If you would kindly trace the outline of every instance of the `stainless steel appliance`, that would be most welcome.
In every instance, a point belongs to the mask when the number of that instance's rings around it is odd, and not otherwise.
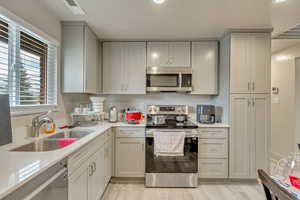
[[[191,92],[192,90],[192,72],[191,67],[148,67],[147,70],[147,89],[146,87],[147,92]]]
[[[197,120],[199,123],[203,123],[210,124],[215,123],[215,117],[216,119],[215,110],[215,106],[213,105],[197,105]]]
[[[7,199],[13,199],[18,200],[16,199],[31,200],[55,200],[53,199],[62,200],[68,200],[68,177],[67,173],[66,160],[65,160],[58,163],[51,167],[41,174],[31,180],[19,188],[14,192],[7,197]],[[34,164],[38,166],[35,167],[38,168],[39,163],[37,162],[32,164],[32,169],[34,169]],[[26,178],[26,173],[30,173],[28,171],[24,171],[24,178]]]
[[[197,130],[198,126],[187,120],[188,110],[188,106],[148,106],[146,130],[146,181],[145,183],[146,187],[198,187],[198,143]],[[170,133],[180,132],[185,134],[184,151],[184,156],[156,156],[154,153],[154,147],[155,143],[153,135],[155,131]],[[165,117],[165,123],[161,124],[155,124],[153,120],[157,115]],[[179,116],[183,116],[185,117],[178,117]]]
[[[0,115],[0,146],[3,145],[7,144],[12,142],[12,136],[11,119],[9,101],[9,96],[7,95],[0,95],[0,106],[1,110]]]

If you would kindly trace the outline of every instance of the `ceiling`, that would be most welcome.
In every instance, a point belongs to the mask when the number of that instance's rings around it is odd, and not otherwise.
[[[284,49],[300,44],[300,39],[276,39],[272,40],[272,54]]]
[[[125,39],[129,40],[148,39],[172,39],[176,40],[185,39],[215,38],[220,37],[228,28],[268,28],[272,27],[271,18],[272,0],[168,0],[163,4],[159,5],[150,0],[77,0],[80,6],[87,14],[82,17],[74,16],[66,6],[62,0],[43,0],[42,3],[51,11],[62,20],[84,20],[91,26],[101,39]]]

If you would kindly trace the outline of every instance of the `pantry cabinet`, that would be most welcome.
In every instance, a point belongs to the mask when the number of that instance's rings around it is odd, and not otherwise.
[[[271,57],[270,53],[271,45],[270,33],[231,33],[230,60],[230,93],[269,93],[270,91],[271,74],[270,72],[271,68],[270,63]]]
[[[103,50],[103,94],[146,94],[146,42],[104,42],[102,50]]]
[[[214,95],[218,94],[218,41],[203,41],[201,42],[192,42],[192,71],[193,75],[192,80],[192,85],[193,89],[192,94],[210,95]]]
[[[147,67],[190,67],[191,65],[191,47],[190,42],[148,42],[147,45]]]
[[[145,129],[143,128],[118,128],[116,131],[116,162],[115,160],[116,177],[144,177],[145,173]]]
[[[94,94],[98,92],[98,39],[96,35],[88,26],[87,24],[79,22],[65,22],[62,26],[62,42],[63,78],[63,91],[66,93],[89,93]]]
[[[268,140],[270,131],[269,129],[270,125],[270,101],[269,94],[233,94],[230,98],[230,124],[231,128],[230,135],[230,178],[256,178],[257,169],[263,169],[268,170],[269,161],[268,154],[269,144]]]

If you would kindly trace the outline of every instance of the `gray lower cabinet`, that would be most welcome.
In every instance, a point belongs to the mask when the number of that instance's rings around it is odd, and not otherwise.
[[[228,128],[199,128],[198,153],[198,170],[199,178],[228,178]]]
[[[115,173],[116,177],[144,177],[145,173],[145,128],[117,128],[116,133],[116,142],[115,146],[116,150],[115,161]]]
[[[74,154],[70,156],[68,161],[69,171],[69,185],[68,192],[69,200],[99,200],[103,194],[108,183],[111,177],[112,165],[111,167],[112,159],[112,137],[109,129],[100,136]]]

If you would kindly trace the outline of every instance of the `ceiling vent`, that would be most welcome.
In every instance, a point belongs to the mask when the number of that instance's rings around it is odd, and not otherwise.
[[[64,1],[67,6],[71,11],[74,15],[85,15],[85,12],[83,10],[76,1],[77,0],[64,0]]]
[[[275,39],[300,39],[300,24],[295,26],[289,30],[279,34],[272,38]]]

